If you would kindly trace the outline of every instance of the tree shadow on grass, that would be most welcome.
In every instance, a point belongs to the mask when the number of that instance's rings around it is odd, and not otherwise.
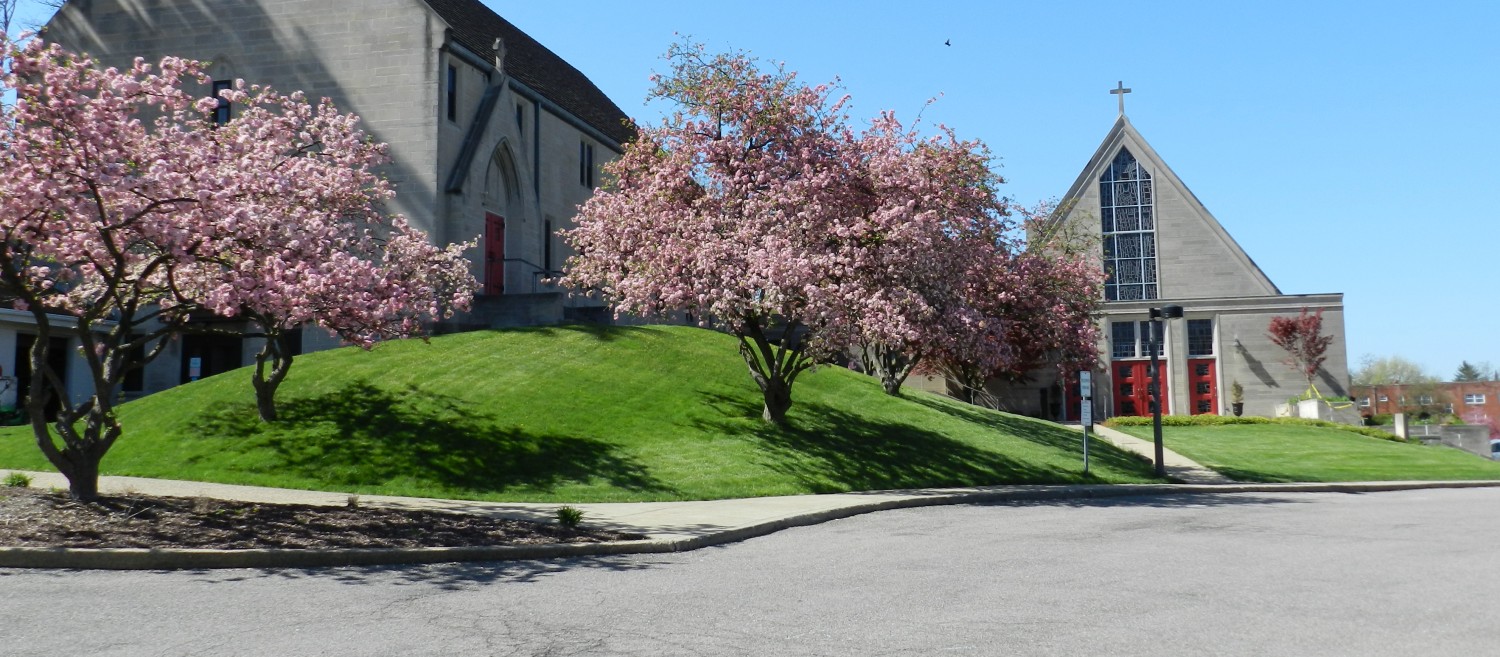
[[[745,399],[703,391],[704,402],[718,415],[697,420],[700,429],[723,434],[738,434],[754,440],[766,451],[766,468],[794,478],[805,488],[815,493],[1010,484],[1093,483],[1099,480],[1078,470],[1054,468],[1006,457],[910,424],[877,420],[815,402],[799,402],[792,407],[785,427],[774,427],[759,421],[760,406]]]
[[[648,326],[627,326],[580,323],[527,327],[505,330],[536,334],[551,337],[563,334],[576,334],[585,335],[602,342],[611,342],[626,336],[645,337],[663,337],[668,334],[660,328]]]
[[[951,404],[919,394],[910,394],[904,399],[942,413],[1040,445],[1082,456],[1082,438],[1079,432],[1037,420],[1004,414],[977,408],[966,408],[956,403]],[[1090,459],[1092,463],[1119,471],[1146,477],[1154,475],[1152,465],[1122,450],[1116,448],[1104,440],[1090,440]]]
[[[501,418],[474,408],[469,402],[409,385],[401,394],[357,380],[336,391],[316,397],[286,399],[279,404],[279,422],[260,423],[251,404],[223,407],[200,414],[191,429],[203,436],[224,440],[224,450],[270,454],[269,471],[289,474],[334,486],[376,486],[399,480],[415,485],[484,493],[521,489],[548,491],[565,484],[601,480],[612,487],[641,492],[671,492],[671,488],[652,477],[644,466],[622,453],[612,443],[580,437],[542,434],[504,425]]]

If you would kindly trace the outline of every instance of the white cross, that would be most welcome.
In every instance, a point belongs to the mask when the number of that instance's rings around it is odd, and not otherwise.
[[[1131,93],[1131,89],[1123,87],[1123,81],[1117,81],[1117,89],[1110,90],[1110,93],[1119,96],[1119,113],[1123,116],[1125,112],[1124,109],[1124,94]]]

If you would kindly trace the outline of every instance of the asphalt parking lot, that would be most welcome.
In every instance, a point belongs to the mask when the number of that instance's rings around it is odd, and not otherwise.
[[[136,572],[0,570],[0,654],[159,655],[672,655],[1457,655],[1490,654],[1500,642],[1491,604],[1500,582],[1489,554],[1500,542],[1500,488],[1369,493],[1211,494],[920,508],[874,513],[687,553],[524,562],[369,568]]]

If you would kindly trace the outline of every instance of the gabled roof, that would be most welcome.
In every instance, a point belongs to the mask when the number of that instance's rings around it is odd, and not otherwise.
[[[1070,187],[1059,206],[1060,214],[1053,217],[1052,222],[1063,221],[1071,214],[1074,205],[1098,180],[1103,168],[1109,164],[1122,146],[1128,148],[1137,159],[1147,163],[1157,184],[1171,185],[1183,192],[1183,198],[1210,231],[1268,293],[1278,295],[1283,294],[1225,229],[1133,126],[1126,116],[1121,114],[1083,170]]]
[[[489,60],[494,58],[496,51],[492,46],[497,37],[503,39],[506,54],[504,65],[506,75],[524,84],[620,144],[630,141],[635,133],[626,123],[628,116],[581,72],[554,53],[501,17],[478,0],[424,0],[451,27],[453,39],[472,52]]]

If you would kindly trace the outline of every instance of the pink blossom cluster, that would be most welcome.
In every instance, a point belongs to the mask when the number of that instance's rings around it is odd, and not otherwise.
[[[673,73],[656,78],[656,95],[675,101],[678,110],[659,125],[639,129],[640,139],[606,169],[614,181],[581,207],[577,227],[565,235],[578,254],[569,261],[565,283],[598,292],[620,312],[649,315],[683,312],[718,322],[746,341],[775,324],[798,329],[800,352],[816,359],[855,349],[895,392],[911,367],[938,354],[988,372],[1010,368],[1024,355],[1092,339],[1092,324],[1077,321],[1082,303],[1067,295],[1095,292],[1097,275],[1071,260],[1021,254],[1009,236],[1015,228],[984,144],[959,139],[945,126],[928,138],[884,112],[859,133],[850,128],[843,98],[834,98],[830,85],[806,86],[781,67],[767,70],[743,54],[706,55],[701,46],[677,45],[668,53]]]
[[[235,120],[215,126],[212,114],[219,101],[188,91],[189,85],[208,83],[200,63],[168,57],[155,68],[139,58],[129,70],[97,69],[89,58],[34,39],[12,53],[12,71],[4,81],[19,99],[6,117],[0,154],[0,239],[7,244],[7,282],[25,302],[95,319],[153,304],[171,313],[205,310],[227,317],[246,315],[284,328],[313,321],[358,344],[415,333],[423,320],[465,308],[475,287],[460,245],[438,248],[402,219],[381,212],[392,190],[372,169],[387,160],[385,149],[360,130],[358,117],[338,111],[327,99],[312,105],[300,95],[240,84],[222,95],[235,106]]]

